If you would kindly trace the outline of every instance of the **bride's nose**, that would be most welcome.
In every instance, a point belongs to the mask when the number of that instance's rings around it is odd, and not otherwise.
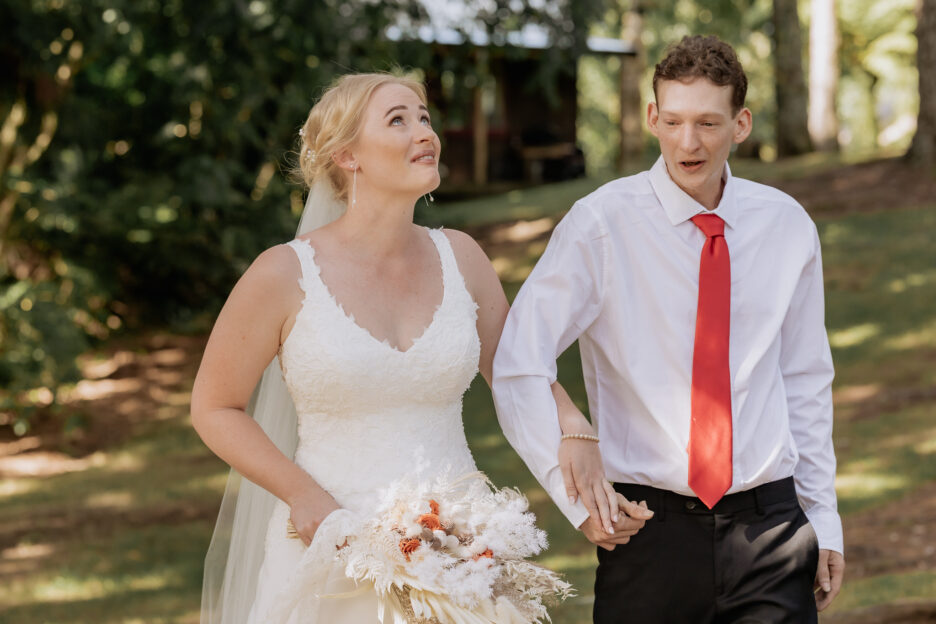
[[[430,125],[424,125],[420,124],[419,129],[416,134],[415,138],[415,142],[420,144],[423,143],[432,142],[436,136],[436,134],[433,129]]]

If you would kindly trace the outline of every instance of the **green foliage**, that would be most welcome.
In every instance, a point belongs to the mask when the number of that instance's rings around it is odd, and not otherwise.
[[[838,111],[847,141],[846,146],[853,151],[866,151],[880,146],[904,149],[909,145],[919,104],[916,72],[915,0],[857,0],[837,4],[841,37],[840,60],[842,75]]]
[[[74,355],[118,328],[158,324],[204,328],[238,276],[262,249],[292,236],[303,193],[286,175],[298,128],[324,87],[342,73],[415,67],[432,72],[433,48],[418,40],[394,41],[384,35],[389,24],[421,25],[428,17],[419,0],[378,3],[365,0],[205,2],[141,0],[11,0],[0,5],[0,20],[7,32],[0,44],[0,60],[7,69],[0,77],[0,310],[0,376],[7,408],[20,390],[75,380]],[[533,22],[544,25],[561,44],[550,49],[533,83],[549,84],[551,72],[563,71],[582,42],[589,13],[601,0],[572,3],[570,13],[553,14],[536,3],[497,1],[478,21],[497,42],[506,31]],[[463,86],[475,78],[471,49],[462,45],[446,55],[445,68],[455,73]]]

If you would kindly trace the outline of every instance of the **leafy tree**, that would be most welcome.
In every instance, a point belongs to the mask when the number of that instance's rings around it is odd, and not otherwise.
[[[392,39],[385,34],[391,24],[415,28],[427,21],[426,7],[417,0],[378,2],[370,0],[203,0],[5,0],[0,7],[5,32],[0,47],[0,179],[0,407],[0,424],[14,412],[24,427],[22,400],[14,406],[18,391],[43,385],[51,389],[76,377],[74,356],[122,327],[154,324],[203,329],[240,273],[263,248],[291,237],[302,201],[302,191],[285,176],[297,130],[323,87],[344,72],[416,67],[431,73],[434,48],[418,40]],[[534,80],[548,85],[550,72],[563,71],[584,40],[585,26],[601,0],[556,3],[498,0],[469,26],[485,28],[495,42],[505,40],[505,31],[535,22],[546,28],[556,42]],[[473,71],[470,46],[462,46],[444,58],[467,82]]]

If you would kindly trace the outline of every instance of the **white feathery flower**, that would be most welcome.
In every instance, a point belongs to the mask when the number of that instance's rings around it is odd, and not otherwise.
[[[361,527],[336,554],[350,579],[373,582],[384,621],[414,622],[435,617],[439,621],[530,624],[549,619],[543,601],[574,595],[571,586],[551,571],[525,560],[546,548],[546,534],[536,527],[526,499],[517,489],[496,489],[480,471],[452,479],[446,472],[427,478],[428,466],[420,466],[412,479],[395,482],[383,492],[374,517],[363,522]]]

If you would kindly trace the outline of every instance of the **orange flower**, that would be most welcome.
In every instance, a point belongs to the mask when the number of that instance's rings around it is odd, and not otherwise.
[[[481,558],[493,558],[493,553],[490,549],[486,549],[484,552],[477,554],[473,556],[473,560],[477,561]]]
[[[438,530],[442,528],[442,525],[439,518],[439,504],[434,500],[430,500],[430,513],[423,514],[419,516],[418,523],[422,526],[430,530]]]
[[[429,513],[419,516],[418,523],[424,527],[434,531],[441,529],[441,524],[438,515]]]
[[[404,539],[400,541],[399,546],[400,550],[405,556],[407,562],[411,561],[410,560],[410,553],[414,552],[421,545],[421,541],[417,538],[412,538],[408,539]]]

